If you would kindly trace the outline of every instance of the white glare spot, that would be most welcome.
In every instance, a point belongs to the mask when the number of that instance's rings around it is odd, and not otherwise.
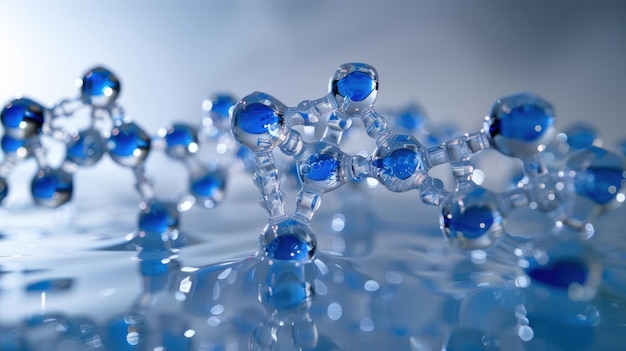
[[[334,232],[338,232],[342,231],[345,227],[345,217],[342,213],[338,213],[333,216],[333,217],[331,221],[331,227]]]
[[[190,338],[194,336],[195,334],[195,330],[191,329],[187,330],[186,330],[183,335],[188,338]]]
[[[362,331],[369,332],[374,330],[374,323],[371,319],[367,318],[363,318],[360,322],[360,328]]]
[[[200,269],[196,267],[184,266],[186,267],[182,267],[181,270],[183,272],[194,272],[199,270]]]
[[[366,182],[369,188],[374,188],[378,186],[378,181],[376,179],[372,178],[368,178],[367,177]]]
[[[328,293],[328,289],[327,287],[321,280],[317,279],[314,282],[315,290],[316,294],[322,296],[326,295]]]
[[[535,129],[536,132],[540,132],[542,129],[542,128],[540,125],[536,125],[534,129]]]
[[[181,281],[179,285],[179,291],[184,293],[188,293],[190,291],[192,284],[190,280],[190,277],[188,276]]]
[[[304,134],[307,136],[313,136],[315,131],[315,127],[313,126],[304,126],[303,129]]]
[[[129,345],[137,345],[139,341],[139,334],[136,332],[129,332],[126,337],[126,340]]]
[[[612,194],[615,194],[617,192],[617,188],[613,185],[610,185],[608,188],[608,192]]]
[[[232,272],[232,268],[228,268],[218,275],[218,279],[221,280],[222,280],[228,277],[228,275]]]
[[[191,142],[188,146],[188,151],[191,153],[196,153],[198,151],[199,147],[197,143],[193,142]],[[221,143],[220,145],[222,145]],[[219,145],[218,146],[219,148]],[[219,150],[218,151],[219,153]]]
[[[136,157],[140,157],[142,153],[142,150],[138,148],[134,149],[132,154]]]
[[[529,341],[533,339],[534,335],[534,332],[532,328],[528,326],[520,326],[518,330],[518,335],[522,341]]]
[[[225,143],[221,143],[217,145],[216,150],[218,154],[225,154],[227,152],[228,148],[226,144]]]
[[[617,194],[616,199],[616,200],[621,203],[625,201],[626,200],[626,196],[624,194],[621,193]]]
[[[564,189],[564,184],[561,182],[557,182],[555,186],[557,190],[559,190],[560,191]]]
[[[487,254],[485,251],[481,250],[475,250],[471,252],[471,261],[476,264],[481,264],[485,262],[486,260]]]
[[[485,178],[484,172],[482,170],[478,169],[474,169],[474,170],[471,177],[472,181],[478,185],[480,185],[484,182]]]
[[[164,128],[159,128],[157,132],[157,136],[161,138],[164,138],[167,134],[167,130]]]
[[[219,318],[214,316],[211,317],[207,319],[207,324],[210,326],[215,326],[213,327],[220,325],[221,322]]]
[[[332,303],[328,306],[327,311],[328,318],[334,321],[338,320],[341,318],[342,314],[342,308],[340,304],[338,303]]]
[[[543,152],[545,150],[546,146],[542,144],[543,145],[539,145],[537,148],[539,152]]]
[[[27,154],[27,149],[23,147],[18,147],[16,151],[17,156],[21,158],[24,158]]]
[[[103,91],[103,93],[106,97],[110,97],[113,93],[113,89],[109,87],[106,87]]]
[[[527,276],[523,275],[516,277],[515,282],[516,287],[523,288],[525,288],[529,286],[530,284],[530,280]]]
[[[74,83],[77,88],[78,88],[82,87],[83,83],[82,79],[76,79]]]
[[[398,272],[392,271],[390,271],[385,273],[385,278],[389,283],[394,284],[398,284],[402,283],[403,279],[403,278]]]
[[[377,291],[380,287],[379,283],[374,280],[369,280],[365,282],[364,287],[365,290],[370,292]]]
[[[522,256],[523,252],[520,248],[515,248],[514,250],[514,254],[519,257]]]
[[[181,301],[182,302],[186,300],[186,295],[183,293],[179,291],[175,292],[174,296],[177,301]]]

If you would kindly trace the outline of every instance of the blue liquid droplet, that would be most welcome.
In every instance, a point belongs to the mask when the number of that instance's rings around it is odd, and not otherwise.
[[[8,134],[4,134],[6,135],[3,135],[0,144],[1,142],[2,151],[6,154],[16,154],[19,148],[24,147],[26,143],[26,139],[22,139],[14,138]]]
[[[470,239],[478,238],[490,229],[494,222],[494,216],[493,212],[489,207],[483,206],[471,206],[473,207],[466,208],[465,211],[457,215],[452,213],[451,217],[444,215],[444,226],[453,232],[461,232],[465,238]]]
[[[0,114],[0,118],[4,127],[6,128],[8,132],[13,134],[17,137],[26,137],[40,133],[44,122],[44,108],[39,104],[28,98],[21,98],[12,101],[6,105]],[[17,131],[28,129],[27,134],[23,135]]]
[[[623,170],[619,168],[597,167],[590,167],[583,173],[580,181],[576,182],[576,189],[577,193],[590,199],[599,204],[604,204],[614,199],[624,180]]]
[[[218,95],[212,100],[211,111],[215,117],[219,118],[220,123],[223,123],[229,119],[229,111],[231,107],[235,105],[236,101],[232,96],[228,95]]]
[[[408,179],[415,171],[418,164],[418,153],[411,149],[403,148],[394,151],[382,159],[378,159],[374,160],[374,166],[382,170],[385,175],[394,176],[400,179]]]
[[[286,234],[278,236],[271,241],[266,247],[266,251],[269,257],[279,260],[287,260],[292,261],[309,259],[312,255],[312,249],[307,242],[298,236]]]
[[[68,143],[66,157],[69,161],[77,164],[83,166],[93,165],[101,159],[105,152],[103,139],[97,131],[89,129],[81,132]]]
[[[250,134],[261,134],[267,132],[270,126],[282,123],[283,117],[266,105],[259,103],[255,103],[248,105],[241,111],[237,115],[236,125]]]
[[[312,294],[306,283],[299,280],[293,273],[287,272],[282,275],[275,283],[268,286],[268,293],[266,293],[266,299],[275,309],[288,309],[296,307],[307,301],[307,300]]]
[[[555,119],[551,112],[536,104],[529,102],[513,106],[508,113],[504,113],[500,112],[494,119],[490,127],[489,131],[492,137],[500,135],[511,139],[529,142],[533,141],[539,138],[554,125]],[[525,96],[516,95],[511,97],[502,99],[500,104],[507,104],[509,100],[516,101]],[[536,99],[529,95],[525,99],[530,100]]]
[[[125,123],[114,129],[109,138],[109,152],[113,155],[121,157],[133,157],[136,149],[142,149],[149,150],[151,143],[150,139],[144,131],[134,123]]]
[[[570,147],[574,150],[581,150],[591,146],[598,136],[596,130],[589,126],[580,124],[582,125],[576,125],[566,130],[565,133],[567,136],[567,142]]]
[[[94,98],[105,97],[111,97],[112,102],[120,92],[120,83],[117,77],[110,71],[102,67],[96,67],[88,72],[83,78],[81,89],[81,96],[84,102],[91,103]]]
[[[196,133],[193,127],[182,124],[174,124],[171,128],[167,133],[165,137],[166,143],[168,148],[174,148],[172,147],[182,146],[186,148],[191,144],[196,142]]]
[[[567,290],[572,283],[584,284],[588,275],[588,268],[585,263],[574,259],[566,259],[564,260],[559,260],[554,262],[550,261],[547,265],[534,267],[528,270],[527,274],[531,278],[533,282],[538,282],[558,289]]]
[[[306,171],[302,173],[306,177],[312,180],[318,181],[322,181],[330,179],[338,173],[339,169],[339,164],[337,160],[330,155],[326,154],[315,154],[311,155],[307,161]]]
[[[197,197],[212,198],[212,199],[221,194],[224,189],[225,185],[225,178],[223,174],[219,172],[207,172],[199,177],[192,179],[191,184],[191,194]]]
[[[352,101],[362,101],[366,98],[377,88],[377,84],[366,72],[354,71],[343,78],[335,82],[335,89],[334,93],[348,98]]]

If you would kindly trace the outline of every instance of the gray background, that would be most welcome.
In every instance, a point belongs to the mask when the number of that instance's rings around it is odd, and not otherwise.
[[[326,93],[328,80],[338,64],[350,61],[366,62],[376,66],[380,76],[379,106],[389,108],[415,101],[421,103],[432,119],[446,121],[458,121],[463,129],[473,131],[480,128],[482,118],[497,97],[520,91],[534,91],[555,104],[560,129],[574,121],[589,121],[600,129],[608,147],[625,136],[622,117],[626,88],[626,6],[621,1],[383,1],[372,3],[364,1],[104,1],[21,1],[1,0],[0,5],[0,99],[7,102],[18,92],[50,105],[62,97],[78,94],[73,81],[94,64],[106,65],[121,77],[123,85],[122,100],[131,117],[152,132],[174,120],[200,121],[202,99],[217,91],[233,92],[238,98],[256,90],[267,91],[291,106],[302,100],[320,97]]]

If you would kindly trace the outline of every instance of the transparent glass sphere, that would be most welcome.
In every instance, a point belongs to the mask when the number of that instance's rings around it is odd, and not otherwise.
[[[24,139],[35,136],[40,134],[45,121],[45,108],[40,104],[28,98],[21,98],[10,101],[0,113],[0,119],[4,128],[5,132],[15,139]]]
[[[119,95],[121,88],[119,79],[109,70],[103,67],[94,67],[85,73],[81,80],[80,88],[81,92],[81,100],[85,103],[98,108],[107,108],[112,107]]]
[[[255,92],[245,97],[237,103],[233,109],[230,121],[233,135],[238,142],[253,151],[265,151],[270,150],[279,145],[287,138],[289,128],[285,115],[286,106],[271,95],[259,92]]]
[[[378,74],[374,67],[364,63],[347,63],[338,67],[330,81],[329,86],[329,91],[334,97],[337,103],[339,111],[347,114],[356,115],[373,107],[377,97],[378,91]]]

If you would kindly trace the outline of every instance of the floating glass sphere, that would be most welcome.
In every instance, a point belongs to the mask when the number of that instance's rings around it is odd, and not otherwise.
[[[85,103],[100,108],[107,108],[112,106],[115,102],[120,92],[121,87],[120,82],[114,74],[104,67],[95,67],[87,72],[83,77],[81,83],[81,100]]]
[[[344,184],[347,180],[346,170],[341,166],[348,163],[348,156],[337,147],[323,142],[318,142],[315,146],[312,153],[302,162],[298,164],[298,170],[302,184],[311,184],[325,191],[330,191]]]
[[[176,208],[176,204],[154,200],[145,205],[145,206],[140,213],[138,226],[139,230],[144,232],[161,234],[178,229],[179,221],[179,213]]]
[[[92,129],[88,129],[80,132],[71,137],[71,138],[67,145],[66,156],[67,160],[80,166],[88,166],[96,164],[101,159],[105,152],[105,147],[104,140],[98,131]]]
[[[497,239],[504,233],[504,218],[498,209],[495,195],[487,190],[474,186],[465,191],[457,192],[442,209],[441,216],[441,226],[446,237],[450,240],[453,245],[466,249],[479,249],[492,246]]]
[[[236,140],[253,151],[269,150],[281,144],[287,138],[288,127],[284,115],[286,108],[280,101],[265,93],[256,92],[243,98],[234,108],[230,119],[232,132]]]
[[[3,153],[8,156],[14,157],[18,159],[26,159],[32,155],[32,151],[31,144],[38,138],[30,138],[26,139],[16,138],[8,134],[4,134],[0,142],[2,149]]]
[[[567,143],[572,150],[581,150],[594,145],[599,139],[599,135],[596,129],[589,125],[585,124],[576,124],[564,130],[564,133],[567,137]]]
[[[31,183],[31,193],[36,203],[48,207],[55,208],[64,204],[70,200],[73,192],[73,184],[72,175],[60,169],[55,169],[47,167],[38,171]]]
[[[208,118],[210,118],[212,124],[220,129],[229,129],[229,112],[231,108],[235,105],[237,101],[233,96],[225,94],[219,94],[211,97],[203,101],[202,106],[203,111]]]
[[[410,190],[413,185],[413,179],[416,174],[427,174],[422,159],[423,147],[414,137],[407,135],[394,135],[383,141],[375,151],[371,166],[375,167],[378,180],[389,190],[399,192]]]
[[[148,156],[151,145],[151,140],[147,133],[142,130],[139,126],[132,122],[123,123],[112,130],[107,142],[107,149],[109,154],[115,162],[123,166],[134,167],[143,163]]]
[[[508,96],[498,99],[492,107],[491,111],[485,122],[485,129],[489,134],[495,148],[505,155],[524,159],[532,157],[542,151],[551,140],[555,132],[555,120],[554,111],[551,104],[536,95],[526,93]]]
[[[334,97],[339,107],[339,111],[349,114],[357,114],[373,106],[377,97],[378,89],[378,75],[376,70],[372,66],[362,63],[346,63],[339,67],[331,79],[329,85],[329,90]]]
[[[196,129],[192,126],[180,123],[175,123],[167,131],[165,136],[166,146],[166,153],[171,157],[177,159],[183,159],[188,156],[197,152],[199,147],[199,144]]]
[[[264,228],[261,234],[261,246],[268,257],[278,260],[293,261],[301,261],[310,260],[314,255],[316,248],[316,239],[309,226],[300,223],[289,219],[274,225],[269,225]]]
[[[223,199],[227,181],[227,174],[220,170],[210,171],[203,168],[203,172],[191,176],[190,181],[190,192],[196,199],[199,202],[206,208],[212,208]]]
[[[40,134],[45,120],[45,108],[37,102],[27,98],[19,98],[10,102],[5,106],[0,114],[0,119],[4,128],[6,133],[16,139],[25,139]]]
[[[581,196],[592,201],[603,211],[614,208],[622,204],[625,200],[624,189],[623,185],[626,180],[622,159],[619,155],[604,149],[592,146],[575,154],[567,160],[566,169],[566,173],[574,172],[574,182],[576,193]]]

